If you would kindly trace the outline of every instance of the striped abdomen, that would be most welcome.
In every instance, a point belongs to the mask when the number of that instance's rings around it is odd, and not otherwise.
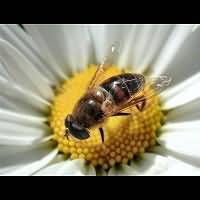
[[[118,105],[122,104],[129,100],[131,97],[132,96],[141,90],[144,86],[145,80],[143,75],[139,74],[136,74],[126,73],[120,75],[114,76],[104,81],[100,86],[102,88],[106,90],[112,98],[115,104]]]

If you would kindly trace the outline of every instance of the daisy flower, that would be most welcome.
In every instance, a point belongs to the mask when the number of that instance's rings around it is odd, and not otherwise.
[[[200,123],[199,93],[200,85],[200,58],[199,54],[200,42],[200,33],[198,25],[24,25],[24,29],[16,25],[0,25],[0,175],[134,175],[200,175],[200,137],[199,133]],[[69,136],[69,140],[65,135],[65,120],[67,115],[71,113],[75,104],[85,91],[98,66],[107,55],[107,51],[116,41],[120,43],[120,49],[112,64],[105,74],[106,78],[122,73],[122,70],[157,77],[166,73],[173,79],[169,88],[157,95],[153,90],[145,86],[145,94],[155,93],[150,103],[147,103],[143,112],[138,111],[135,107],[129,109],[132,115],[127,116],[110,117],[104,125],[105,135],[105,140],[103,144],[98,129],[92,129],[89,138],[85,140],[75,140]]]

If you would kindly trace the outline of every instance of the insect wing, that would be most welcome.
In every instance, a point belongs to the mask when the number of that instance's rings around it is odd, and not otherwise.
[[[158,77],[145,77],[146,83],[144,90],[142,90],[137,93],[128,101],[123,105],[118,107],[117,109],[113,109],[113,111],[109,113],[107,113],[106,117],[109,117],[115,115],[115,114],[123,112],[131,108],[132,107],[137,105],[145,101],[146,103],[150,103],[153,98],[162,92],[168,87],[169,87],[172,80],[172,78],[167,75],[162,75]]]
[[[168,87],[169,87],[172,81],[172,78],[170,76],[166,75],[160,75],[162,76],[154,77],[145,77],[146,81],[146,85],[153,89],[157,94],[161,93],[162,92]]]
[[[104,78],[105,71],[113,64],[115,59],[118,55],[119,45],[120,44],[116,42],[116,43],[112,45],[107,54],[107,55],[102,63],[102,64],[99,65],[96,71],[89,84],[88,89],[88,90],[91,89],[100,84],[100,83]]]
[[[170,76],[166,75],[161,75],[157,77],[145,77],[146,83],[145,89],[140,93],[143,93],[144,98],[138,98],[140,99],[134,98],[131,101],[135,104],[137,104],[145,99],[145,100],[147,103],[151,101],[153,98],[161,93],[169,87],[172,81],[172,78]],[[141,96],[143,95],[138,95]]]

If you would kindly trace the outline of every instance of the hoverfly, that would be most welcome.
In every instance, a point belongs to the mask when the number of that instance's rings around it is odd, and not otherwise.
[[[74,108],[72,114],[67,115],[65,122],[66,132],[65,134],[68,139],[68,134],[80,140],[84,140],[90,137],[90,128],[98,128],[101,136],[102,142],[104,142],[104,132],[102,126],[103,123],[107,118],[115,116],[126,116],[131,113],[123,112],[134,105],[139,111],[143,111],[147,101],[151,100],[154,94],[146,96],[144,92],[144,88],[146,84],[148,84],[152,86],[156,92],[160,92],[172,81],[169,77],[165,75],[157,78],[151,79],[148,83],[145,77],[141,74],[125,73],[115,76],[113,76],[101,82],[102,76],[106,70],[109,66],[110,62],[114,56],[116,51],[115,45],[111,49],[111,54],[106,58],[102,64],[98,66],[97,70],[89,84],[88,88],[84,95],[79,99]]]

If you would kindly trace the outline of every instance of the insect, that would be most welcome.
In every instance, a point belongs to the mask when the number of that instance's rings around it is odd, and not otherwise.
[[[101,138],[102,142],[104,142],[104,132],[102,126],[106,119],[110,117],[119,116],[126,116],[131,114],[123,111],[134,106],[140,111],[143,111],[147,101],[151,100],[154,94],[146,96],[144,93],[144,88],[147,81],[143,75],[139,74],[125,73],[115,76],[111,77],[100,83],[102,76],[108,67],[114,56],[115,49],[116,48],[112,47],[111,56],[108,56],[101,65],[97,68],[97,70],[89,84],[87,91],[85,93],[79,100],[76,104],[71,114],[67,115],[65,122],[66,132],[65,134],[68,139],[68,134],[80,140],[84,140],[90,137],[90,128],[98,128]],[[154,80],[151,79],[151,84],[157,92],[168,86],[171,80],[168,76],[161,76],[158,78],[154,78]]]

